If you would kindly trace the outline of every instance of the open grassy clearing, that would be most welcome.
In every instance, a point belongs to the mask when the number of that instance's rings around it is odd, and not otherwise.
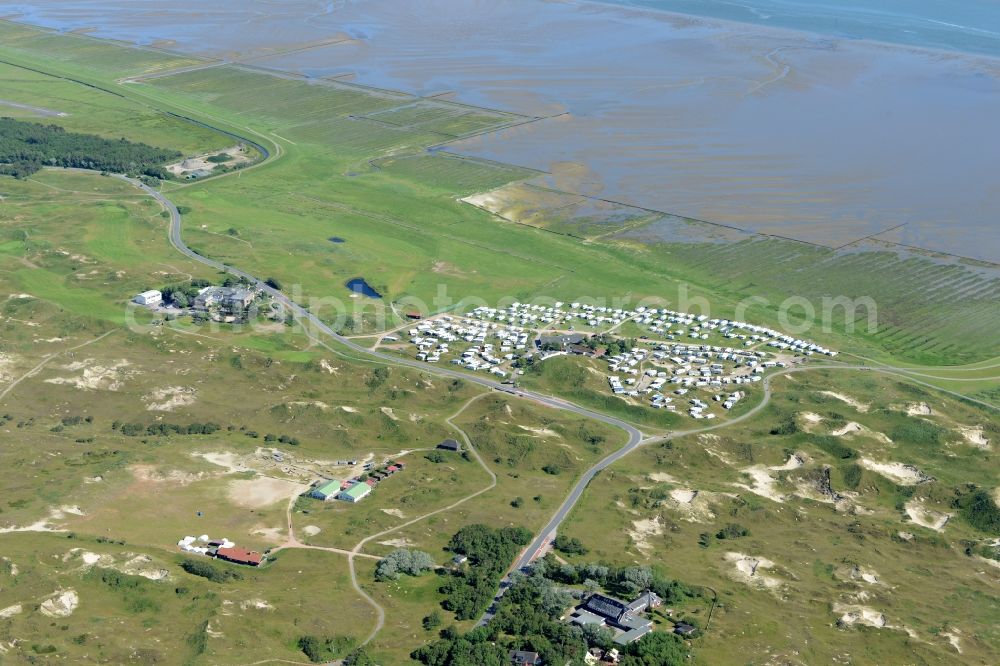
[[[61,33],[0,20],[0,40],[6,49],[35,57],[42,56],[96,75],[115,77],[122,77],[149,74],[208,62],[192,56],[179,55],[156,49],[142,47],[71,33]]]
[[[390,168],[375,171],[369,164],[373,158],[419,154],[430,141],[418,123],[394,128],[351,118],[400,108],[399,113],[417,113],[409,96],[344,84],[319,84],[238,67],[223,67],[155,79],[151,84],[128,85],[126,95],[145,98],[165,107],[207,116],[223,126],[250,126],[291,140],[280,163],[265,168],[267,179],[247,179],[248,173],[212,185],[205,210],[224,200],[227,208],[238,201],[264,199],[272,215],[324,222],[338,211],[364,216],[366,236],[388,246],[403,234],[416,249],[378,280],[391,300],[415,295],[427,302],[443,283],[457,297],[472,294],[490,300],[502,295],[522,299],[542,294],[561,299],[590,295],[603,298],[659,296],[670,302],[678,295],[679,277],[709,289],[693,288],[688,297],[709,296],[713,315],[729,315],[736,299],[762,292],[773,304],[750,308],[751,317],[771,322],[777,302],[787,294],[787,280],[769,284],[763,277],[784,274],[784,267],[824,273],[795,281],[797,285],[818,284],[843,274],[836,291],[848,296],[858,296],[858,276],[880,271],[895,254],[866,252],[825,258],[813,256],[807,246],[769,240],[738,243],[671,243],[670,236],[627,240],[584,246],[574,239],[517,228],[497,227],[493,217],[457,203],[454,198],[497,186],[496,171],[489,168],[478,187],[467,178],[461,186],[440,184],[432,188]],[[843,313],[835,312],[832,332],[809,331],[822,344],[888,359],[888,353],[930,363],[965,361],[993,354],[991,308],[981,306],[994,300],[996,283],[987,267],[974,267],[981,277],[963,277],[970,267],[928,265],[929,258],[913,257],[897,264],[899,280],[859,280],[865,285],[878,285],[882,328],[876,337],[843,332]],[[197,225],[224,221],[226,230],[238,222],[270,235],[279,247],[313,246],[296,254],[307,268],[329,261],[329,247],[290,223],[276,229],[258,207],[253,216],[243,211],[224,220],[193,211],[188,220]],[[253,258],[221,237],[198,248],[254,269]],[[308,276],[307,291],[331,296],[342,290],[342,275]],[[373,274],[386,257],[366,256],[351,268]],[[943,303],[932,300],[958,284],[969,298]],[[933,276],[935,282],[930,292],[912,287]],[[258,92],[249,108],[242,93],[249,88]],[[920,341],[908,335],[920,321]],[[37,60],[40,56],[22,50],[17,56]],[[990,391],[987,383],[965,390]],[[919,293],[934,298],[913,302]],[[435,273],[436,265],[455,268]],[[291,109],[289,99],[302,100]],[[66,67],[46,60],[48,67]],[[699,260],[701,251],[714,253]],[[656,225],[640,225],[640,232]],[[814,299],[826,294],[804,294]]]
[[[47,124],[56,124],[70,131],[94,134],[113,139],[125,137],[133,141],[178,150],[187,155],[234,145],[233,139],[196,125],[168,116],[130,100],[108,94],[102,94],[77,83],[0,62],[0,78],[3,82],[3,100],[44,108],[64,115],[50,115],[42,116],[0,105],[0,116],[17,116]]]
[[[290,465],[288,472],[258,455],[264,434],[293,432],[302,442],[291,452],[311,469],[335,470],[330,462],[344,458],[431,445],[448,433],[440,417],[453,413],[473,392],[411,371],[393,371],[379,383],[369,365],[349,365],[333,355],[309,350],[306,339],[269,332],[189,331],[187,334],[164,329],[152,336],[119,332],[51,362],[15,387],[0,403],[0,412],[10,411],[4,465],[25,471],[2,490],[7,503],[0,524],[17,528],[44,520],[44,526],[73,530],[82,537],[104,536],[109,528],[164,558],[173,556],[174,532],[184,528],[202,506],[213,507],[199,519],[209,528],[261,548],[281,542],[283,494],[251,507],[235,485],[266,471],[291,480],[299,478]],[[364,275],[392,300],[408,295],[431,296],[443,283],[461,297],[479,289],[484,298],[536,296],[541,291],[569,300],[584,293],[606,296],[668,294],[676,285],[675,268],[663,269],[658,255],[629,247],[590,246],[530,228],[501,227],[488,215],[453,200],[474,182],[433,185],[393,173],[392,167],[364,170],[368,158],[417,149],[425,138],[421,131],[397,131],[391,137],[369,132],[343,137],[331,129],[353,128],[359,121],[341,119],[341,126],[298,119],[287,124],[262,119],[268,108],[243,117],[214,99],[191,100],[176,91],[144,84],[143,92],[218,115],[232,122],[326,144],[290,145],[281,160],[240,175],[178,189],[177,202],[192,208],[185,218],[191,244],[212,256],[224,256],[245,269],[305,285],[307,294],[343,294],[343,278]],[[130,283],[121,291],[107,277],[97,290],[77,274],[126,272],[122,279],[140,281],[141,259],[171,255],[154,209],[115,190],[99,193],[114,204],[85,201],[83,180],[63,205],[44,203],[55,190],[23,190],[24,203],[34,196],[47,219],[7,217],[0,246],[0,294],[13,293],[2,313],[12,337],[4,339],[1,391],[51,353],[91,340],[120,321],[122,301],[134,292]],[[950,449],[926,445],[924,429],[893,439],[892,432],[930,414],[905,415],[851,409],[850,403],[827,395],[809,405],[821,419],[810,424],[845,431],[838,438],[861,441],[853,446],[875,464],[831,468],[831,482],[858,483],[859,503],[871,503],[872,516],[856,518],[882,523],[865,536],[897,558],[876,561],[880,577],[906,579],[941,551],[957,558],[954,546],[941,546],[933,535],[905,542],[930,554],[900,571],[904,546],[891,539],[909,500],[919,501],[919,521],[935,524],[951,499],[943,484],[962,484],[965,477],[993,488],[985,479],[990,454],[978,442],[990,423],[967,407],[947,402],[940,410],[972,432],[936,440]],[[571,423],[560,423],[562,415],[511,402],[509,414],[502,399],[484,399],[459,420],[492,465],[497,465],[498,488],[452,511],[399,531],[399,537],[436,554],[462,523],[519,524],[537,528],[556,506],[574,477],[600,455]],[[946,560],[945,573],[967,583],[938,582],[945,603],[927,606],[936,617],[884,603],[888,622],[917,632],[918,639],[881,629],[862,647],[859,639],[850,646],[855,655],[883,663],[896,660],[904,649],[954,657],[941,618],[960,616],[966,605],[977,609],[966,625],[958,624],[963,655],[987,661],[997,640],[989,628],[995,608],[983,598],[990,565],[974,560],[979,588],[967,581],[966,560]],[[805,581],[807,568],[792,556],[785,562],[768,550],[773,543],[802,538],[802,524],[789,525],[791,498],[758,520],[765,498],[723,483],[704,453],[691,466],[713,493],[738,492],[758,503],[745,511],[755,516],[750,538],[761,545],[754,547]],[[811,617],[809,630],[781,640],[818,660],[837,654],[843,634],[828,625],[837,615],[801,601],[789,604],[789,626],[801,616]],[[113,421],[219,422],[224,430],[209,436],[125,437],[107,426]],[[628,539],[613,527],[633,520],[605,496],[617,486],[591,484],[597,507],[587,520],[601,515],[608,528],[592,552],[618,558]],[[427,581],[420,581],[413,604],[394,620],[399,634],[375,645],[393,657],[412,639],[418,612],[432,602]],[[821,571],[834,561],[834,546],[856,538],[846,518],[818,504],[805,507],[815,516],[826,510],[817,539],[831,544]],[[833,373],[814,389],[840,392],[866,404],[906,400],[903,389],[882,389],[882,379],[869,386],[836,386]],[[732,457],[732,483],[772,492],[758,470],[741,477],[739,470],[755,466],[736,430],[720,455]],[[883,475],[909,472],[888,463],[907,462],[939,479],[896,508],[904,494]],[[859,588],[827,602],[834,574],[813,574],[813,592],[829,604],[869,605],[884,598],[848,596],[867,591]],[[706,655],[737,659],[754,647],[734,626],[719,645],[706,640]],[[697,529],[679,526],[691,539],[677,546],[676,558],[686,572],[703,570]],[[741,590],[732,594],[756,616],[774,615],[770,597]],[[258,646],[251,627],[230,629],[234,649],[249,650]],[[90,231],[75,245],[67,228],[79,206]],[[294,637],[285,632],[266,651],[295,658]],[[804,374],[779,381],[782,396],[802,395]],[[330,603],[365,609],[337,581]],[[420,507],[447,502],[451,495],[422,493],[413,500]],[[91,415],[94,421],[57,430],[62,416]],[[760,645],[777,643],[782,627],[768,623]],[[822,477],[811,476],[803,493],[822,498]],[[890,458],[903,450],[897,442],[913,436],[917,454]],[[785,469],[775,487],[782,492],[799,490]],[[226,653],[202,658],[206,662],[245,660],[244,653]],[[956,520],[944,524],[944,536],[971,533]],[[841,452],[824,438],[814,461]],[[163,503],[185,493],[156,529]],[[622,435],[610,430],[597,448],[611,449]],[[810,442],[798,431],[782,447],[806,446]],[[768,413],[782,426],[787,406],[779,403]],[[566,465],[558,475],[539,469],[554,460]],[[134,516],[118,508],[135,492]],[[705,577],[726,582],[722,563]],[[846,555],[860,562],[867,551],[856,545]],[[783,455],[762,458],[768,467],[788,462]],[[290,556],[316,562],[303,553],[280,553],[278,567]],[[816,544],[796,545],[802,563]],[[381,506],[369,524],[387,526]],[[36,538],[33,532],[0,535],[2,539]],[[549,433],[526,431],[519,426],[555,431],[569,448]],[[127,636],[106,635],[116,651]],[[656,526],[631,525],[640,538]],[[897,443],[898,450],[871,433],[882,433]],[[768,437],[764,432],[747,430],[753,441]],[[344,245],[329,243],[329,235],[346,237]],[[117,506],[102,506],[102,497],[114,497]],[[496,173],[483,171],[481,177],[495,183]],[[161,235],[160,249],[145,240]],[[214,462],[195,453],[220,454]],[[74,254],[97,262],[92,269]],[[871,345],[850,346],[871,354]],[[18,228],[38,231],[25,237]]]
[[[580,539],[598,557],[621,563],[656,562],[687,582],[712,586],[720,600],[707,636],[696,641],[696,656],[707,663],[744,663],[748,654],[765,655],[791,663],[813,663],[847,659],[852,663],[899,663],[917,659],[931,663],[994,663],[1000,650],[1000,638],[995,628],[1000,611],[995,599],[1000,580],[996,563],[983,560],[978,549],[998,535],[974,530],[954,503],[973,484],[992,493],[997,484],[994,459],[999,429],[996,415],[897,380],[850,371],[818,371],[777,378],[773,403],[759,417],[720,432],[679,438],[665,445],[653,444],[598,476],[561,532]],[[747,536],[715,536],[730,524],[749,530]],[[602,528],[606,525],[625,525],[625,530]]]
[[[132,543],[105,543],[90,537],[31,533],[4,536],[4,559],[0,565],[0,611],[11,613],[0,622],[0,657],[13,663],[57,659],[75,663],[247,663],[264,655],[300,662],[305,660],[295,644],[301,636],[342,637],[348,645],[359,638],[355,629],[371,625],[374,615],[350,588],[345,562],[341,556],[316,552],[286,552],[262,571],[239,569],[242,579],[219,584],[186,573],[179,568],[180,556],[155,552]],[[323,580],[322,586],[303,582]]]

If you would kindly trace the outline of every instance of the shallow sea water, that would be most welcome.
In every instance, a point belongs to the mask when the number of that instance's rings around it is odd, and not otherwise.
[[[546,118],[535,123],[453,144],[447,149],[546,170],[551,184],[575,192],[835,247],[868,236],[991,261],[1000,261],[1000,130],[1000,61],[963,54],[920,50],[588,2],[528,0],[430,0],[407,4],[388,0],[316,1],[217,0],[209,5],[191,0],[49,0],[37,3],[0,1],[0,15],[60,29],[92,29],[92,34],[144,43],[167,43],[176,50],[232,57],[253,56],[252,64],[320,76],[348,75],[356,82],[422,94],[445,94],[462,101]],[[304,45],[313,47],[285,55],[267,55]]]

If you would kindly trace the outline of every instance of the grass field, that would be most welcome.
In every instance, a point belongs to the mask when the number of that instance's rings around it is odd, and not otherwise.
[[[1000,610],[995,601],[1000,575],[995,565],[974,554],[997,535],[972,528],[955,507],[956,498],[973,484],[994,492],[997,421],[992,414],[899,381],[848,371],[816,371],[778,379],[781,391],[762,415],[730,429],[653,445],[601,474],[563,529],[565,534],[581,539],[592,551],[587,557],[621,563],[654,562],[688,583],[706,585],[717,591],[720,599],[708,637],[696,640],[696,658],[704,663],[747,663],[747,655],[768,655],[779,662],[810,663],[841,657],[853,663],[992,663],[1000,647],[995,626]],[[836,626],[837,619],[861,606],[885,617],[886,627]],[[753,577],[740,573],[728,552],[746,555],[763,562]],[[912,486],[899,467],[869,469],[870,464],[907,464],[931,478]],[[747,536],[723,539],[715,534],[732,523],[750,531]],[[603,531],[597,526],[625,524],[626,530]]]
[[[304,635],[337,640],[341,654],[372,627],[374,612],[350,586],[343,554],[282,549],[273,564],[222,585],[180,571],[176,540],[205,532],[263,550],[286,541],[285,507],[312,481],[348,473],[336,460],[404,458],[410,466],[355,507],[298,500],[292,515],[299,539],[348,549],[373,533],[401,527],[364,545],[366,554],[382,555],[403,542],[446,561],[445,543],[463,524],[542,526],[585,468],[624,442],[624,432],[496,394],[478,399],[472,384],[347,358],[275,323],[249,330],[184,325],[127,329],[127,300],[139,290],[195,278],[221,279],[169,247],[166,219],[156,204],[116,179],[46,170],[25,181],[0,180],[0,465],[15,472],[0,477],[1,609],[22,606],[0,621],[0,659],[242,663],[268,658],[304,661],[295,643]],[[117,78],[190,65],[184,58],[0,23],[0,58],[54,75],[0,63],[4,99],[66,112],[45,122],[199,153],[235,140],[158,110],[181,114],[265,143],[274,157],[259,166],[195,184],[165,184],[184,211],[184,239],[200,252],[283,283],[287,292],[348,332],[371,330],[380,304],[389,323],[398,321],[388,305],[447,310],[463,299],[635,300],[705,298],[722,317],[750,292],[772,299],[746,316],[774,326],[774,304],[794,287],[810,298],[875,288],[888,299],[879,334],[809,331],[817,342],[878,361],[910,359],[913,377],[996,400],[996,280],[989,267],[868,251],[835,256],[774,239],[683,243],[630,236],[596,242],[565,234],[570,217],[547,229],[508,223],[459,199],[535,175],[524,170],[428,151],[444,138],[512,124],[512,116],[346,84],[318,83],[228,65],[125,84]],[[832,370],[775,379],[775,401],[760,416],[727,430],[646,448],[598,476],[563,530],[591,548],[590,559],[657,563],[681,580],[717,589],[720,603],[695,652],[704,663],[744,662],[748,654],[767,654],[782,662],[952,662],[995,663],[998,577],[983,534],[955,507],[971,488],[995,489],[996,414],[901,380]],[[373,583],[370,561],[358,562],[360,582],[386,610],[387,624],[371,646],[385,663],[405,663],[408,652],[431,636],[418,623],[440,600],[434,574],[389,584]],[[526,382],[643,424],[669,429],[675,421],[608,399],[602,373],[556,358]],[[469,404],[455,419],[496,477],[457,455],[432,463],[425,451],[456,432],[444,420]],[[78,546],[121,568],[141,554],[167,579],[122,582],[69,550]],[[126,435],[115,424],[216,423],[212,435]],[[59,620],[40,612],[49,594],[73,588],[80,604]],[[835,621],[863,606],[885,616],[886,627],[838,627]],[[383,295],[382,301],[351,298],[343,282],[361,275]],[[744,581],[729,551],[775,561]],[[587,238],[607,219],[616,230],[632,224],[603,209],[587,212]],[[749,536],[715,537],[729,522],[746,526]],[[399,526],[488,488],[481,495],[405,527]],[[277,435],[293,435],[297,445],[275,444]]]

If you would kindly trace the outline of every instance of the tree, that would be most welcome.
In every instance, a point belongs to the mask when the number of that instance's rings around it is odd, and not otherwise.
[[[377,580],[396,580],[401,573],[413,576],[417,576],[428,570],[432,569],[435,565],[432,557],[427,552],[405,549],[396,549],[380,561],[376,568],[375,575]]]
[[[637,641],[629,645],[624,656],[620,662],[621,666],[679,666],[687,661],[687,651],[685,645],[676,635],[663,632],[650,632]]]
[[[364,648],[359,648],[345,658],[343,662],[344,666],[377,666],[376,661],[367,652]]]
[[[579,539],[562,535],[558,535],[554,540],[553,545],[555,549],[567,554],[577,554],[582,555],[586,554],[588,550]]]
[[[583,639],[587,641],[588,646],[606,649],[612,647],[614,635],[612,630],[608,627],[594,624],[587,624],[582,626]]]
[[[653,580],[652,571],[647,567],[631,567],[622,571],[622,583],[625,588],[629,590],[631,594],[635,594],[649,588]]]
[[[429,631],[439,627],[442,623],[442,618],[441,614],[437,609],[423,618],[422,623],[423,628]]]
[[[184,292],[180,291],[176,291],[171,294],[171,300],[175,306],[181,308],[185,308],[189,307],[190,303],[188,297]]]

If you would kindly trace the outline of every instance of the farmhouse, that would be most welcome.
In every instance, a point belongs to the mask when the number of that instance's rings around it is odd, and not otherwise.
[[[146,306],[153,306],[161,304],[163,299],[162,294],[159,290],[149,290],[141,293],[134,297],[132,301],[138,304]]]
[[[313,488],[309,495],[312,497],[321,500],[325,500],[333,498],[341,492],[341,482],[332,480],[323,482]]]
[[[614,630],[616,634],[614,641],[620,645],[626,645],[638,639],[652,630],[652,622],[639,615],[652,607],[659,606],[661,602],[658,596],[651,592],[646,592],[630,603],[625,602],[602,594],[593,594],[569,616],[570,623],[581,626],[591,624],[599,626],[606,626]]]
[[[517,650],[512,650],[509,654],[510,663],[515,666],[541,666],[543,662],[538,652]]]
[[[365,497],[371,492],[372,486],[366,483],[358,482],[351,485],[337,494],[335,498],[354,503],[359,501]]]
[[[461,446],[459,442],[453,439],[446,439],[436,446],[439,449],[457,452],[461,450]]]
[[[230,287],[217,287],[212,286],[203,288],[195,298],[194,303],[195,308],[206,310],[215,307],[230,311],[241,311],[249,307],[255,297],[254,291],[246,288]]]

